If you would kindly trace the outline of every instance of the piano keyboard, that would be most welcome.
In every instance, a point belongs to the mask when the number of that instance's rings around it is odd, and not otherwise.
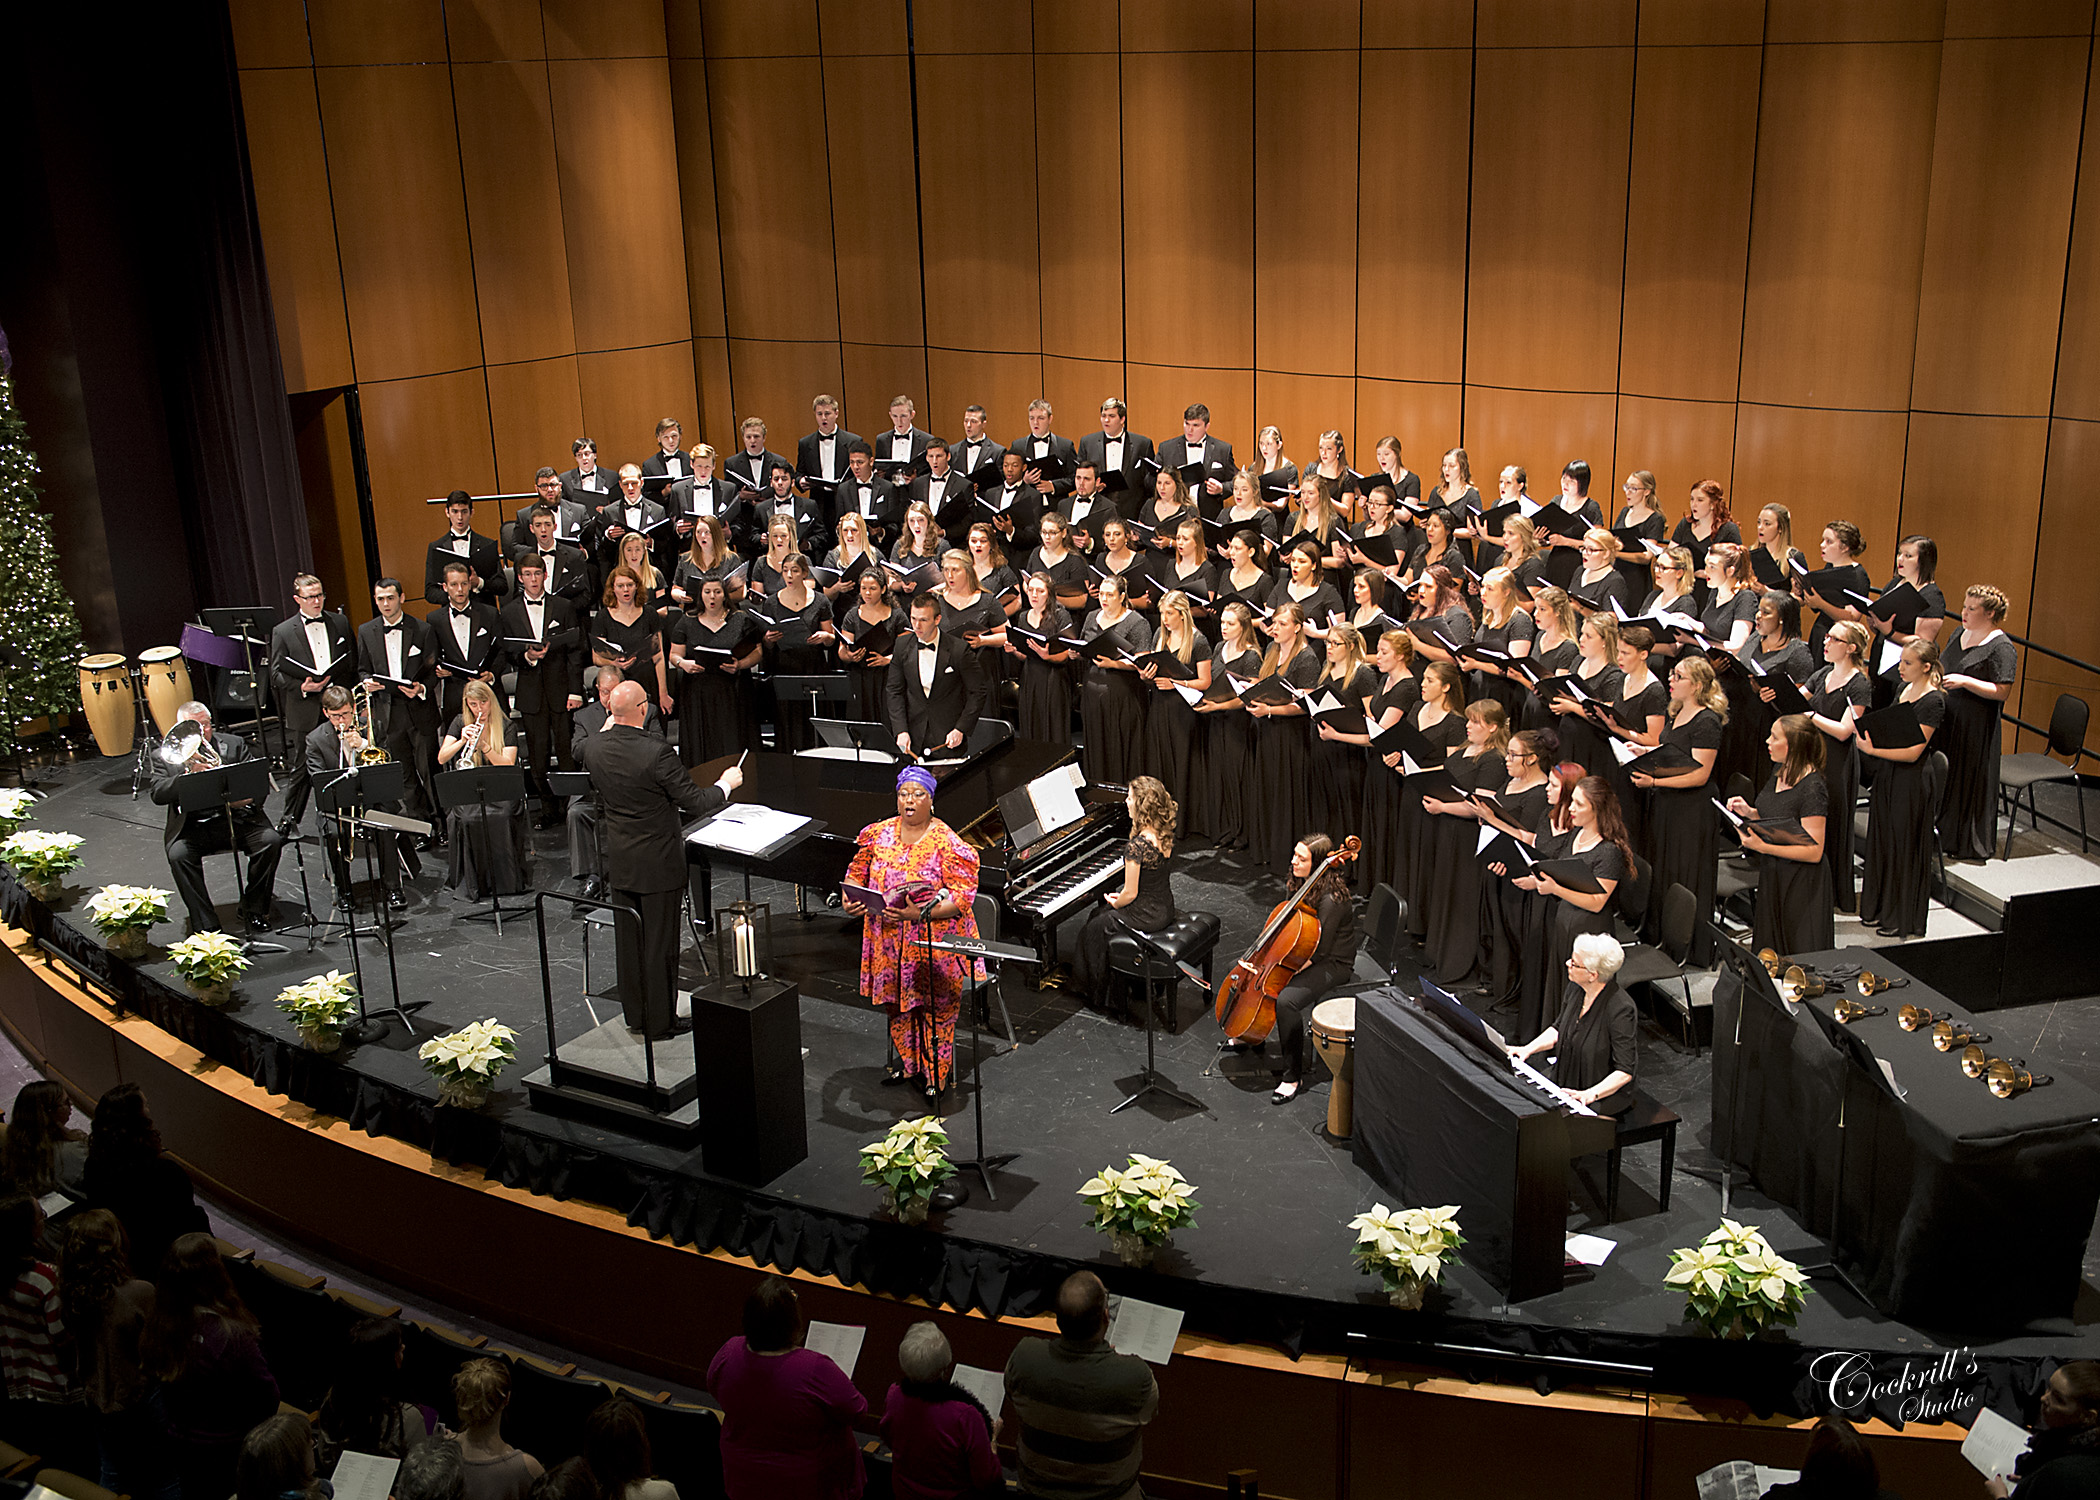
[[[1579,1102],[1568,1092],[1542,1074],[1526,1060],[1512,1060],[1515,1074],[1552,1100],[1557,1105],[1580,1115],[1593,1116],[1597,1113],[1590,1107]]]
[[[1122,845],[1118,844],[1088,860],[1081,862],[1057,878],[1032,891],[1018,903],[1018,908],[1045,922],[1058,916],[1078,901],[1108,885],[1119,876],[1124,862]]]

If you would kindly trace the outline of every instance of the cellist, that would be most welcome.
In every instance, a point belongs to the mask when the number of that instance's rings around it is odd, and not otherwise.
[[[1350,981],[1358,942],[1354,908],[1341,862],[1326,868],[1319,880],[1304,892],[1299,907],[1315,914],[1320,932],[1310,958],[1275,998],[1275,1018],[1284,1064],[1282,1077],[1271,1096],[1271,1104],[1282,1105],[1300,1093],[1306,1045],[1305,1016],[1331,992]],[[1304,883],[1335,848],[1334,842],[1324,833],[1312,833],[1292,846],[1291,879]],[[1227,1041],[1222,1050],[1237,1052],[1259,1047],[1260,1042]]]

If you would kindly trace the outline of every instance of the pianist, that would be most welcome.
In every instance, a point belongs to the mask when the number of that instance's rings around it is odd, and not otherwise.
[[[1575,937],[1566,967],[1568,982],[1556,1023],[1524,1046],[1510,1048],[1512,1058],[1520,1063],[1541,1052],[1555,1052],[1550,1079],[1577,1101],[1606,1116],[1620,1113],[1632,1105],[1637,1043],[1637,1014],[1632,1000],[1615,980],[1625,958],[1622,946],[1610,935],[1585,933]]]

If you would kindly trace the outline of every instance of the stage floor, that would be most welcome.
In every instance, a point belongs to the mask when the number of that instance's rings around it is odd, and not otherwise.
[[[1325,1078],[1288,1107],[1270,1105],[1271,1074],[1252,1059],[1213,1064],[1217,1034],[1205,1016],[1158,1040],[1161,1072],[1207,1106],[1199,1112],[1154,1095],[1117,1115],[1108,1111],[1137,1086],[1145,1034],[1012,978],[1004,986],[1021,1045],[987,1036],[983,1076],[986,1151],[1021,1153],[996,1179],[996,1201],[974,1182],[969,1201],[935,1222],[946,1238],[1077,1263],[1113,1263],[1075,1191],[1094,1171],[1135,1151],[1169,1158],[1196,1186],[1201,1212],[1156,1266],[1166,1276],[1328,1305],[1330,1327],[1351,1325],[1384,1303],[1373,1281],[1352,1271],[1346,1221],[1385,1195],[1323,1131],[1327,1097]],[[1710,1071],[1676,1036],[1674,1015],[1642,1029],[1642,1087],[1683,1116],[1670,1212],[1656,1211],[1657,1148],[1633,1148],[1624,1160],[1619,1223],[1602,1222],[1603,1158],[1577,1165],[1567,1227],[1617,1242],[1605,1266],[1559,1292],[1511,1306],[1470,1269],[1459,1266],[1430,1304],[1455,1320],[1651,1340],[1685,1334],[1681,1295],[1661,1285],[1671,1249],[1696,1243],[1720,1216],[1709,1123]],[[876,1217],[876,1193],[859,1182],[857,1150],[915,1107],[912,1095],[882,1085],[883,1020],[856,998],[857,926],[826,909],[797,921],[792,889],[758,882],[754,894],[773,905],[777,971],[801,985],[809,1157],[755,1196],[861,1218]],[[686,1153],[534,1112],[522,1084],[546,1051],[540,955],[531,916],[506,921],[501,937],[442,887],[442,868],[429,860],[395,940],[402,998],[429,1002],[418,1018],[421,1037],[491,1016],[520,1030],[520,1060],[486,1108],[501,1125],[568,1147],[615,1156],[647,1172],[705,1181],[697,1152]],[[129,761],[101,760],[57,768],[31,826],[77,832],[89,841],[57,919],[86,933],[85,897],[106,882],[171,885],[161,846],[162,809],[129,795]],[[1962,1344],[1985,1354],[2100,1357],[2100,1270],[2088,1241],[2085,1284],[2073,1319],[1985,1338],[1973,1330],[1925,1330],[1888,1321],[1836,1282],[1818,1280],[1796,1333],[1803,1346],[1917,1353]],[[1241,951],[1285,887],[1278,879],[1194,842],[1178,856],[1177,901],[1221,916],[1220,964]],[[2100,1087],[2100,1001],[2080,1000],[1994,1012],[1991,1027],[2011,1055],[2048,1056],[2059,1071]],[[292,937],[288,954],[259,954],[228,1014],[233,1023],[286,1040],[294,1033],[270,1001],[282,985],[352,961],[341,939],[312,951]],[[582,928],[563,901],[546,903],[559,1036],[579,1036],[594,1024],[582,997]],[[339,1053],[342,1066],[422,1096],[437,1092],[412,1055],[417,1041],[395,1021],[381,1039]],[[1781,1251],[1806,1262],[1822,1251],[1788,1213],[1739,1182],[1732,1215],[1762,1226]],[[967,1031],[958,1044],[963,1085],[947,1098],[953,1155],[974,1154]],[[573,889],[560,834],[537,834],[536,887]],[[281,920],[297,915],[300,872],[288,849],[277,879]],[[179,989],[161,946],[181,935],[177,920],[156,930],[147,969]],[[370,1003],[387,1001],[383,961],[369,938],[362,944]],[[232,921],[230,861],[210,859],[206,875]],[[603,934],[593,942],[594,980],[610,989],[614,944]],[[319,906],[327,885],[317,849],[306,849],[307,875]],[[717,876],[717,901],[741,895],[741,876]],[[688,945],[688,983],[700,973]]]

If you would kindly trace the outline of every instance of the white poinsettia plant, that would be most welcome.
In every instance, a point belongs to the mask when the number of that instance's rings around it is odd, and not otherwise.
[[[1092,1228],[1104,1234],[1127,1236],[1156,1245],[1163,1244],[1176,1229],[1194,1226],[1195,1188],[1166,1160],[1132,1153],[1125,1169],[1105,1168],[1078,1190],[1078,1195],[1092,1203]]]
[[[471,1023],[451,1033],[431,1038],[418,1048],[417,1055],[429,1072],[444,1082],[462,1080],[483,1084],[491,1083],[516,1057],[516,1031],[492,1018]]]
[[[172,892],[158,888],[111,884],[103,887],[88,898],[86,909],[99,931],[109,934],[131,929],[147,928],[165,919]]]
[[[1688,1316],[1724,1337],[1747,1337],[1771,1326],[1793,1323],[1807,1296],[1806,1278],[1797,1265],[1776,1253],[1758,1228],[1726,1219],[1696,1247],[1675,1250],[1664,1284],[1685,1288]]]
[[[200,931],[168,947],[169,956],[184,979],[203,986],[224,984],[250,966],[250,962],[238,940],[221,931]]]
[[[331,970],[280,990],[275,1004],[302,1029],[320,1032],[341,1032],[357,1018],[358,1000],[354,976]]]
[[[883,1139],[859,1148],[864,1183],[886,1189],[894,1203],[930,1196],[939,1185],[957,1171],[946,1155],[949,1138],[938,1115],[929,1115],[897,1122]]]
[[[81,864],[80,851],[84,843],[83,837],[68,833],[37,830],[15,832],[0,847],[0,860],[12,866],[25,877],[37,880],[53,880]]]
[[[1358,1236],[1351,1252],[1363,1274],[1379,1274],[1387,1292],[1398,1290],[1408,1280],[1435,1284],[1452,1253],[1466,1242],[1458,1229],[1456,1206],[1394,1210],[1376,1203],[1369,1212],[1357,1215],[1347,1225]]]
[[[25,789],[0,789],[0,832],[13,833],[17,825],[29,816],[37,800],[34,794]]]

